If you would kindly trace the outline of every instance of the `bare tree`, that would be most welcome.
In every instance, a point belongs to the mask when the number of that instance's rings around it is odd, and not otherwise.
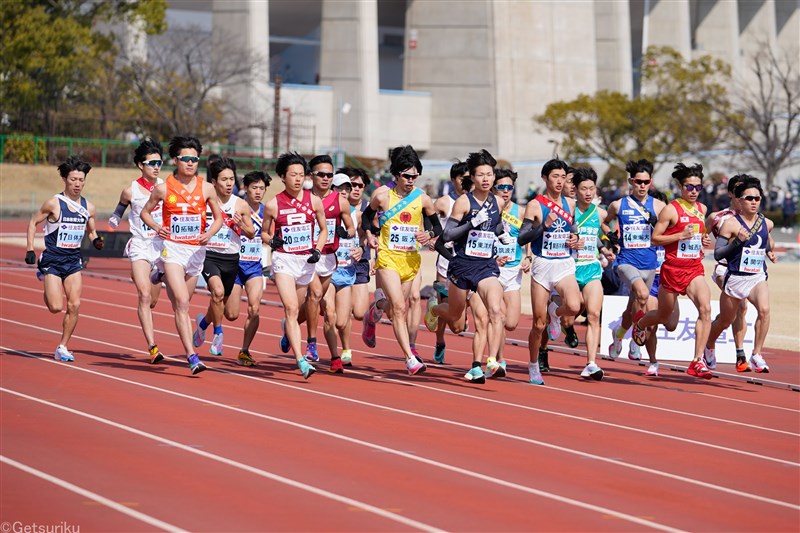
[[[746,84],[740,83],[735,92],[733,103],[733,113],[727,115],[729,128],[733,136],[734,148],[741,152],[745,159],[764,174],[766,189],[770,189],[779,170],[790,163],[792,153],[800,144],[800,75],[798,68],[796,51],[792,62],[789,52],[780,58],[771,47],[764,45],[754,57],[751,69],[755,83]]]

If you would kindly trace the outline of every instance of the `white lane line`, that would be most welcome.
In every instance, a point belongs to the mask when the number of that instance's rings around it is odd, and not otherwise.
[[[123,424],[82,411],[54,403],[46,400],[0,386],[0,391],[76,415],[185,451],[271,480],[322,497],[375,514],[391,521],[424,531],[435,532],[443,531],[435,527],[342,495],[301,482],[215,454],[205,451]]]
[[[690,484],[736,496],[800,510],[800,506],[787,502],[778,501],[772,498],[759,496],[750,492],[730,488],[682,476],[584,452],[512,434],[471,425],[455,421],[358,400],[350,399],[327,393],[314,392],[325,397],[349,401],[356,404],[441,423],[496,436],[540,446],[556,451],[621,467]],[[88,373],[113,380],[179,397],[212,405],[225,409],[301,428],[372,447],[376,447],[388,453],[394,452],[374,444],[345,436],[252,411],[219,403],[214,401],[165,389],[92,370],[70,365],[60,365],[64,368]],[[28,356],[52,364],[61,364],[49,358],[45,358],[29,353],[0,346],[1,349]],[[258,377],[240,375],[226,370],[218,371],[259,381],[266,381]],[[297,387],[287,386],[292,389],[301,390]]]
[[[0,454],[0,462],[4,463],[41,479],[49,482],[76,494],[94,501],[111,509],[164,531],[185,533],[186,530],[120,504],[101,495],[83,488],[57,477]]]

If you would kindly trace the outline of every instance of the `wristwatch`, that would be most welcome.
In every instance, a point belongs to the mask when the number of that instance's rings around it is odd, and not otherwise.
[[[532,261],[532,257],[531,255],[528,255],[524,257],[530,261]]]

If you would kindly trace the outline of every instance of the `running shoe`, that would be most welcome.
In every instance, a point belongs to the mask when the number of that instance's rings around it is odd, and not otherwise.
[[[157,345],[153,345],[153,346],[149,348],[150,364],[155,364],[163,360],[164,358],[163,354],[160,351]]]
[[[197,353],[195,353],[186,358],[191,370],[191,374],[193,375],[197,374],[206,370],[206,366],[202,363]]]
[[[341,359],[343,365],[346,366],[352,366],[352,351],[349,349],[345,349],[347,350],[342,350]]]
[[[210,349],[210,353],[218,356],[222,355],[223,351],[223,340],[224,336],[223,331],[214,335]]]
[[[750,365],[753,370],[758,373],[769,373],[769,368],[764,359],[760,354],[753,354],[750,359]]]
[[[201,328],[200,325],[201,321],[205,318],[203,313],[199,313],[196,317],[196,328],[193,335],[193,345],[196,347],[200,347],[205,342],[206,336],[206,330]]]
[[[304,378],[305,379],[309,379],[311,375],[313,375],[316,371],[316,369],[304,359],[300,358],[302,359],[297,360],[297,364],[300,371]]]
[[[446,345],[443,343],[436,343],[435,348],[434,354],[433,358],[435,363],[440,364],[445,364],[445,351]]]
[[[565,335],[565,342],[568,346],[572,348],[576,348],[579,344],[579,340],[576,332],[573,326],[567,328],[563,328]]]
[[[473,367],[463,376],[466,380],[476,384],[484,384],[486,380],[484,373],[480,367]]]
[[[706,366],[706,365],[702,358],[696,361],[692,361],[689,365],[687,369],[687,374],[697,377],[705,379],[712,379],[712,374]]]
[[[433,286],[434,291],[442,298],[448,298],[448,288],[446,284],[442,282],[438,281],[434,281]]]
[[[421,356],[414,346],[411,346],[410,349],[411,352],[414,357],[421,363],[423,363],[423,360]]]
[[[550,372],[549,361],[549,353],[547,348],[540,348],[538,354],[538,365],[541,372]]]
[[[288,353],[290,349],[290,345],[288,337],[286,333],[286,320],[282,318],[281,325],[282,331],[282,335],[280,339],[280,348],[283,353]]]
[[[645,313],[643,310],[639,310],[634,317],[632,333],[631,337],[634,343],[640,346],[644,345],[646,341],[647,337],[647,329],[639,327],[639,320],[644,317]]]
[[[39,282],[43,281],[44,278],[44,274],[40,271],[37,270],[36,272],[36,276]]]
[[[561,331],[560,319],[556,313],[558,306],[556,303],[551,301],[548,306],[549,321],[548,328],[548,336],[550,340],[555,340],[559,338]]]
[[[646,372],[647,377],[648,376],[658,376],[659,374],[659,364],[660,363],[656,362],[650,364]]]
[[[74,361],[74,357],[72,353],[63,345],[58,345],[55,351],[54,356],[55,360],[66,362],[70,362]]]
[[[257,362],[251,356],[248,350],[242,349],[239,353],[237,359],[237,363],[242,366],[248,367],[251,366],[256,366]]]
[[[158,268],[154,266],[151,270],[149,277],[152,285],[157,285],[161,283],[165,272],[161,272]]]
[[[434,306],[438,304],[436,297],[432,297],[428,299],[426,308],[426,312],[424,317],[424,321],[426,326],[428,330],[432,332],[436,331],[438,324],[438,317],[434,315],[432,310]]]
[[[317,342],[307,342],[307,348],[305,356],[305,360],[309,362],[315,362],[319,361],[319,357],[317,349]]]
[[[708,369],[712,370],[716,369],[717,362],[715,354],[715,350],[706,348],[704,348],[704,352],[703,357],[705,363]]]
[[[637,361],[641,360],[641,350],[640,346],[633,342],[632,341],[629,345],[628,359],[632,360]]]
[[[488,358],[486,368],[487,368],[486,377],[489,379],[501,378],[507,376],[506,367],[506,362],[505,360],[498,362],[493,358]]]
[[[338,373],[340,374],[344,372],[342,359],[340,357],[332,359],[330,365],[329,372],[334,373]]]
[[[750,366],[745,358],[738,359],[737,357],[736,368],[737,372],[741,373],[750,372],[751,370]]]
[[[406,360],[406,364],[409,375],[414,375],[424,373],[426,369],[426,365],[414,357],[412,357]]]
[[[371,348],[374,348],[376,344],[376,327],[374,322],[370,318],[373,311],[372,309],[375,305],[374,302],[364,317],[363,321],[364,325],[362,332],[362,340],[364,344]]]
[[[622,339],[617,337],[617,328],[612,330],[612,337],[613,341],[608,350],[609,351],[608,355],[603,358],[614,361],[621,355],[623,347],[622,346]]]
[[[529,381],[531,384],[540,385],[544,385],[544,381],[540,371],[539,363],[528,362]]]
[[[602,369],[595,363],[588,363],[581,373],[581,377],[588,379],[593,379],[597,381],[603,380],[604,373]]]

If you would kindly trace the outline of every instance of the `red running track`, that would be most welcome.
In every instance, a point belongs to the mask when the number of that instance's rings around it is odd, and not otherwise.
[[[354,367],[343,375],[327,374],[324,362],[306,383],[291,360],[277,350],[281,313],[277,307],[262,306],[261,326],[252,350],[260,365],[251,369],[234,365],[244,320],[225,325],[225,355],[216,358],[201,350],[209,371],[192,378],[182,357],[170,357],[163,365],[149,366],[136,314],[134,287],[128,282],[85,276],[79,326],[71,344],[76,363],[57,363],[51,356],[59,337],[61,316],[47,314],[33,270],[3,265],[0,286],[2,454],[0,504],[4,523],[72,524],[84,531],[190,530],[195,531],[381,531],[410,530],[497,531],[796,531],[800,523],[800,408],[797,392],[723,379],[704,382],[674,371],[652,380],[637,367],[604,361],[607,377],[600,383],[579,378],[582,360],[571,355],[551,353],[554,369],[543,388],[527,384],[526,348],[507,347],[511,377],[476,387],[461,379],[469,361],[469,339],[448,336],[448,365],[430,365],[426,375],[408,377],[389,327],[379,326],[378,348],[370,350],[360,342],[360,324],[354,324]],[[158,343],[165,354],[179,352],[169,303],[163,298],[154,309]],[[420,332],[417,344],[427,359],[433,350],[433,334]],[[192,301],[192,316],[206,309],[208,297],[198,292]],[[3,259],[16,259],[20,248],[1,247]]]

